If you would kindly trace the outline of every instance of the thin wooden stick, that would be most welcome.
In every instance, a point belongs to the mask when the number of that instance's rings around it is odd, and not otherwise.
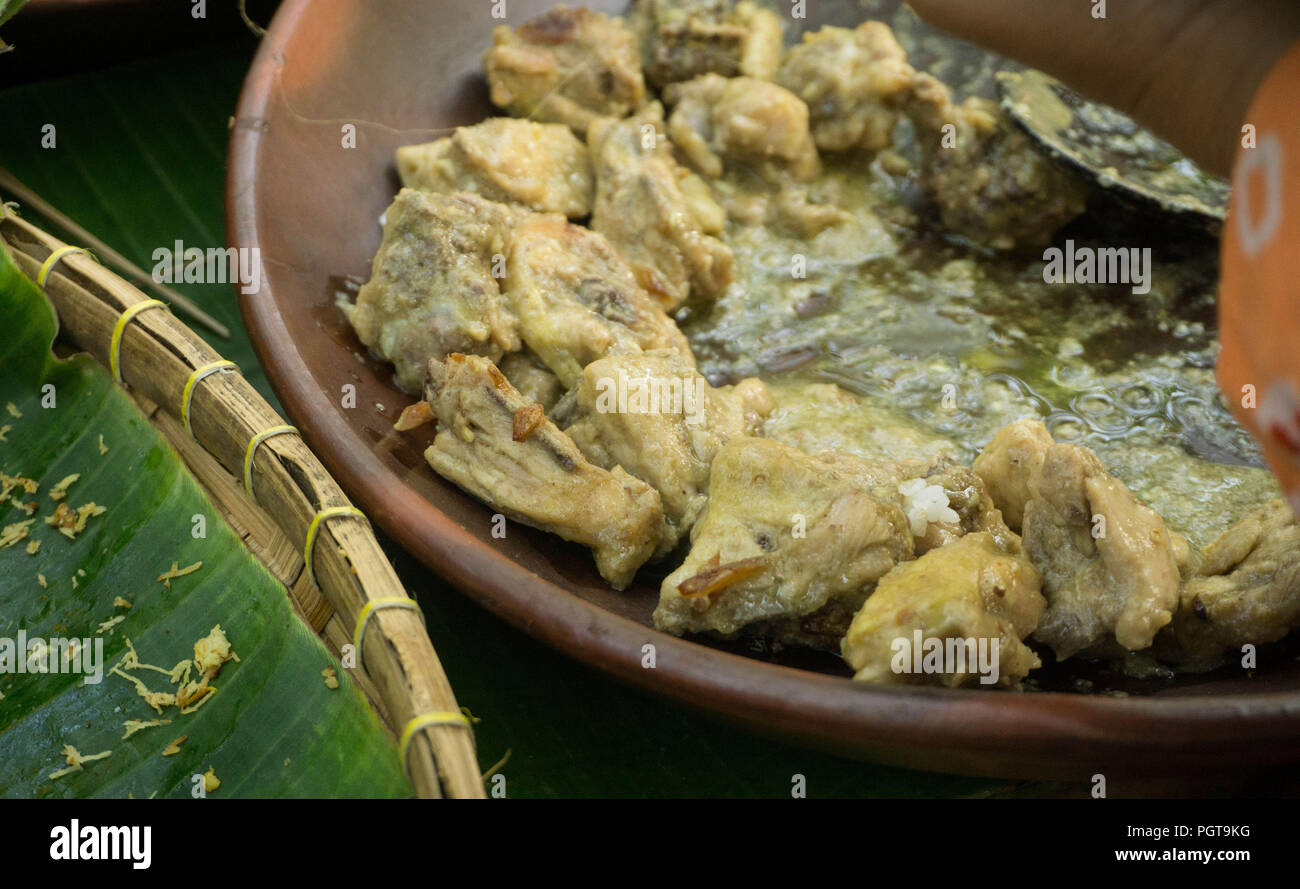
[[[147,273],[38,195],[5,169],[0,167],[0,188],[9,193],[22,204],[30,208],[50,222],[58,226],[80,241],[79,246],[89,249],[98,257],[118,269],[121,273],[172,303],[184,313],[224,339],[230,339],[230,329],[209,314],[191,300],[173,289],[156,281]]]
[[[402,608],[374,610],[368,622],[363,666],[396,728],[424,714],[459,712],[455,697],[417,610]],[[268,437],[256,451],[251,469],[257,502],[297,550],[303,549],[311,521],[323,509],[351,505],[342,491],[297,434]],[[177,416],[185,384],[193,370],[219,360],[219,354],[167,311],[138,313],[125,328],[119,343],[122,379],[139,395]],[[315,543],[313,566],[321,590],[349,635],[368,601],[408,596],[368,526],[355,517],[342,517],[322,525]],[[58,264],[46,282],[46,292],[59,316],[63,336],[107,365],[112,330],[123,311],[146,297],[111,271],[83,255],[71,254]],[[190,416],[194,439],[233,477],[242,479],[246,448],[255,436],[284,422],[238,372],[212,374],[192,393]],[[485,794],[470,731],[463,725],[439,724],[417,733],[410,746],[407,768],[418,794],[424,797],[484,798]],[[0,216],[0,235],[10,246],[22,271],[33,277],[47,257],[65,244],[9,212]]]

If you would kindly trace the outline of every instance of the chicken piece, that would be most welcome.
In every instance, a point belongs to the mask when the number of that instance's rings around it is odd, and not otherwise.
[[[1060,660],[1095,647],[1111,647],[1111,639],[1131,652],[1149,648],[1157,632],[1170,621],[1178,602],[1180,579],[1178,545],[1159,515],[1136,498],[1119,480],[1110,477],[1091,450],[1062,442],[1049,447],[1028,481],[1030,497],[1023,510],[1023,550],[1042,574],[1048,609],[1034,637],[1052,647]]]
[[[520,205],[534,211],[558,213],[577,219],[590,214],[595,189],[587,147],[566,126],[506,118],[493,118],[476,125],[458,128],[452,136],[424,144],[398,147],[395,160],[403,186],[439,193],[471,192],[493,201]]]
[[[1272,500],[1247,515],[1206,546],[1201,563],[1183,585],[1170,633],[1178,647],[1171,657],[1187,669],[1207,669],[1218,665],[1224,653],[1239,652],[1246,643],[1261,645],[1279,640],[1300,623],[1300,527],[1291,511],[1282,500]]]
[[[667,124],[668,135],[695,168],[706,177],[720,178],[726,165],[749,165],[773,180],[784,171],[804,182],[816,175],[821,164],[809,128],[809,108],[796,95],[778,84],[747,77],[725,78],[716,74],[707,74],[686,82],[673,84],[664,90],[664,101],[673,108]]]
[[[568,125],[580,135],[585,134],[591,122],[602,116],[621,117],[640,107],[645,100],[645,88],[637,37],[624,21],[582,8],[570,9],[560,5],[513,30],[501,25],[494,30],[494,46],[483,56],[492,102],[513,115]]]
[[[618,590],[627,587],[640,567],[658,551],[666,531],[660,497],[652,488],[618,468],[607,470],[591,465],[565,434],[546,418],[539,405],[527,401],[486,357],[450,354],[444,362],[430,360],[425,395],[441,427],[424,456],[437,473],[510,518],[592,548],[600,575]]]
[[[909,475],[899,486],[904,498],[904,510],[914,523],[915,549],[919,555],[946,545],[962,536],[973,533],[987,533],[1001,549],[1009,553],[1018,553],[1021,545],[1020,537],[1009,528],[983,481],[973,470],[949,460],[939,460],[927,467],[923,475]],[[932,519],[933,510],[927,511],[920,505],[914,506],[908,500],[924,500],[925,489],[917,486],[918,481],[933,490],[932,499],[941,493],[943,506],[949,513]],[[925,517],[926,523],[920,535],[915,533],[919,526],[919,517]],[[918,465],[910,461],[898,466],[905,467]],[[909,497],[908,490],[917,492]]]
[[[573,224],[558,215],[535,215],[514,229],[507,261],[507,301],[517,316],[523,340],[567,388],[577,382],[583,368],[597,357],[667,347],[678,352],[691,366],[695,363],[684,335],[650,295],[638,285],[630,270],[603,235]]]
[[[662,106],[653,102],[635,116],[620,121],[604,120],[592,125],[589,138],[597,185],[591,227],[605,235],[630,265],[639,284],[653,295],[668,312],[691,300],[699,301],[717,297],[733,281],[733,254],[726,244],[711,235],[720,233],[726,219],[706,184],[677,164],[663,135]]]
[[[1023,419],[1000,430],[974,461],[973,468],[983,481],[1007,524],[1012,530],[1019,532],[1022,527],[1025,505],[1030,500],[1029,480],[1042,464],[1045,454],[1054,442],[1046,427],[1037,420]]]
[[[525,349],[505,356],[498,363],[499,369],[515,388],[528,400],[540,404],[549,413],[565,393],[562,383],[530,349]]]
[[[770,81],[779,66],[783,45],[781,22],[775,13],[750,2],[732,4],[734,0],[638,0],[632,19],[641,40],[646,77],[655,86],[659,87],[714,72],[727,77],[742,75]]]
[[[690,533],[691,549],[684,564],[665,579],[653,620],[657,629],[674,634],[713,632],[728,638],[742,631],[833,647],[875,582],[899,562],[912,558],[913,544],[908,521],[899,504],[874,497],[871,490],[880,480],[881,466],[849,455],[810,456],[784,444],[757,438],[741,438],[725,444],[715,455],[710,473],[708,505]]]
[[[1031,671],[1041,665],[1038,656],[1022,641],[1036,628],[1045,608],[1038,571],[1025,558],[1005,552],[988,533],[980,532],[961,537],[910,562],[899,564],[883,577],[854,619],[842,643],[842,656],[855,671],[855,680],[881,684],[919,683],[956,687],[976,680],[979,684],[1015,687]]]
[[[493,269],[502,269],[509,231],[517,216],[512,209],[471,194],[437,195],[403,188],[386,211],[383,240],[373,262],[371,279],[361,287],[355,304],[344,310],[360,341],[379,356],[395,365],[397,385],[409,392],[420,391],[428,360],[455,352],[481,354],[493,359],[519,348],[518,320],[505,304]]]
[[[1049,244],[1056,231],[1085,211],[1089,190],[1077,179],[1048,158],[994,103],[976,97],[954,106],[947,87],[927,73],[917,73],[907,101],[907,111],[915,124],[925,160],[920,183],[937,205],[943,227],[978,244],[1003,250]]]
[[[889,27],[882,22],[868,21],[853,29],[828,26],[804,35],[802,42],[787,51],[775,79],[801,99],[808,107],[813,138],[819,150],[832,152],[856,149],[871,153],[890,147],[892,131],[900,118],[900,107],[909,94],[914,71]]]
[[[909,459],[898,462],[865,460],[848,453],[819,453],[815,459],[854,476],[876,503],[901,509],[907,521],[914,555],[923,554],[968,533],[987,532],[1007,553],[1019,553],[1021,539],[1007,528],[977,476],[969,469],[944,458],[929,462]],[[826,605],[809,615],[777,618],[752,624],[744,632],[779,642],[836,651],[866,593],[859,596],[842,596],[828,601]]]
[[[898,505],[907,517],[915,553],[919,555],[940,547],[968,533],[987,532],[1005,552],[1019,553],[1021,539],[1006,526],[980,478],[972,470],[944,457],[930,462],[912,459],[897,462],[864,460],[852,454],[821,453],[818,458],[833,465],[845,460],[862,478],[871,480],[871,495],[880,501]]]
[[[1051,645],[1062,659],[1084,650],[1119,652],[1114,643],[1131,652],[1149,647],[1155,633],[1169,621],[1178,600],[1179,577],[1190,556],[1186,540],[1170,532],[1159,515],[1138,500],[1122,483],[1111,477],[1090,450],[1067,444],[1056,444],[1043,424],[1035,420],[1021,420],[1000,430],[974,461],[974,470],[984,482],[1008,526],[1024,534],[1023,549],[1041,571],[1050,608],[1036,636]]]
[[[586,367],[575,391],[577,421],[564,430],[591,462],[606,468],[620,466],[659,491],[674,544],[690,530],[706,504],[710,466],[718,450],[730,440],[758,434],[763,419],[775,406],[763,383],[755,379],[744,380],[731,390],[714,388],[674,350],[657,350],[598,359]]]

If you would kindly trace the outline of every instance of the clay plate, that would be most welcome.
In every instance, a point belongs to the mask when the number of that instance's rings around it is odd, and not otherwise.
[[[764,733],[823,749],[892,764],[957,773],[1083,780],[1097,772],[1169,779],[1300,760],[1300,674],[1292,655],[1254,677],[1199,677],[1130,695],[884,689],[855,686],[840,670],[814,671],[770,655],[668,637],[649,628],[659,576],[645,571],[633,590],[617,594],[601,582],[586,551],[514,524],[503,541],[491,538],[491,511],[433,474],[421,460],[429,435],[395,435],[390,425],[411,398],[393,387],[389,368],[369,358],[347,328],[334,302],[349,280],[365,280],[381,234],[378,220],[397,188],[391,154],[398,145],[430,139],[491,114],[479,58],[492,39],[491,4],[468,0],[434,4],[415,0],[288,0],[281,7],[248,75],[232,129],[227,201],[230,242],[260,249],[265,274],[261,293],[240,298],[253,343],[287,412],[325,464],[379,526],[422,561],[497,615],[576,659],[626,681]],[[808,3],[809,28],[830,20],[849,25],[862,14],[857,4]],[[517,24],[553,5],[552,0],[509,0],[510,23]],[[656,646],[656,668],[642,668],[643,645]],[[356,386],[356,408],[342,408],[344,385]],[[356,125],[356,147],[343,147],[346,124]],[[591,3],[604,11],[621,11],[622,1]]]

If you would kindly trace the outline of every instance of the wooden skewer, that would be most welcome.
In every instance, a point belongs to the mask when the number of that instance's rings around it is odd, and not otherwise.
[[[156,293],[194,320],[224,339],[230,339],[230,329],[206,312],[191,300],[173,289],[153,280],[151,276],[42,198],[5,169],[0,168],[0,188],[43,217],[62,228],[78,241],[78,245],[90,250],[97,256],[140,285]]]

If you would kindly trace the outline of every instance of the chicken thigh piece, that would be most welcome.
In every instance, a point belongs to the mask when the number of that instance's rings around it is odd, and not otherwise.
[[[432,468],[445,478],[513,520],[592,548],[600,575],[618,590],[627,587],[638,569],[659,550],[667,531],[658,492],[617,467],[609,471],[590,464],[569,438],[547,419],[540,406],[524,398],[486,357],[451,354],[444,361],[430,360],[425,395],[440,429],[424,456]]]
[[[842,655],[855,672],[855,680],[880,684],[934,684],[952,687],[973,683],[1013,687],[1041,662],[1023,641],[1036,627],[1045,607],[1038,572],[1024,557],[1005,552],[988,532],[978,532],[953,540],[913,561],[901,563],[882,578],[853,621],[842,643]],[[935,650],[948,653],[935,662],[924,659]]]
[[[689,81],[673,84],[664,90],[664,100],[673,109],[668,121],[668,135],[695,168],[707,178],[720,178],[726,166],[747,165],[772,178],[781,173],[788,173],[796,180],[805,181],[815,176],[821,166],[809,127],[809,109],[798,96],[778,84],[747,77],[725,78],[715,74],[707,74]]]
[[[582,7],[573,10],[560,5],[513,30],[501,25],[494,30],[494,45],[483,57],[492,102],[515,116],[567,125],[580,135],[585,135],[591,122],[602,116],[620,118],[641,106],[646,96],[637,37],[622,19],[609,17]]]
[[[674,634],[712,632],[728,638],[742,632],[833,648],[877,580],[899,563],[913,557],[913,539],[906,514],[898,503],[874,497],[871,490],[889,477],[881,465],[847,455],[834,455],[834,460],[810,456],[786,445],[760,438],[741,438],[725,444],[714,457],[709,478],[709,500],[691,532],[691,548],[685,563],[664,580],[654,619],[656,628]]]
[[[620,121],[602,120],[592,126],[589,139],[596,179],[596,198],[590,227],[606,236],[631,267],[639,284],[653,295],[668,312],[690,301],[705,301],[719,296],[732,281],[734,260],[730,248],[716,237],[725,226],[725,216],[714,200],[707,184],[677,164],[663,132],[662,108],[656,101],[636,115]]]
[[[1060,659],[1091,649],[1116,651],[1115,644],[1131,652],[1149,647],[1156,632],[1168,623],[1177,604],[1181,573],[1189,558],[1189,546],[1181,536],[1171,533],[1159,515],[1136,498],[1121,482],[1109,475],[1094,454],[1085,448],[1054,441],[1044,425],[1037,420],[1022,420],[1000,430],[974,461],[974,470],[981,477],[1009,525],[1022,531],[1024,552],[1041,572],[1049,608],[1035,637],[1051,645]]]
[[[518,217],[512,209],[471,194],[439,195],[403,188],[386,211],[383,240],[373,261],[371,279],[360,288],[355,305],[343,309],[361,342],[396,367],[396,383],[409,392],[420,391],[429,358],[440,359],[453,352],[482,354],[494,359],[519,348],[518,320],[503,299],[497,278],[493,276],[494,257],[504,257],[510,230]]]
[[[874,153],[891,146],[891,135],[901,116],[900,109],[908,95],[915,73],[888,25],[870,20],[853,29],[828,26],[804,35],[802,42],[787,50],[776,77],[777,82],[800,98],[808,107],[813,138],[819,150],[830,153],[854,149]]]
[[[746,0],[733,4],[733,0],[639,0],[631,17],[641,41],[646,78],[655,86],[660,87],[709,73],[730,77],[742,75],[771,80],[780,64],[783,42],[780,20],[775,13]]]
[[[512,234],[507,262],[506,299],[518,320],[522,340],[567,388],[577,382],[585,365],[607,355],[662,348],[672,349],[693,367],[694,361],[685,337],[657,303],[635,280],[630,270],[603,235],[569,222],[560,216],[536,214],[518,225]]]
[[[452,136],[423,144],[398,147],[395,160],[403,186],[439,193],[471,192],[497,202],[515,204],[537,212],[559,213],[575,219],[589,215],[594,195],[594,183],[587,146],[565,126],[507,118],[492,118],[479,124],[458,128]]]
[[[592,463],[607,468],[619,466],[659,491],[674,543],[689,532],[707,502],[710,467],[718,450],[729,441],[756,434],[775,405],[763,382],[753,378],[726,389],[714,389],[677,351],[663,349],[606,357],[587,365],[574,393],[576,420],[564,430]]]
[[[1245,644],[1261,645],[1279,640],[1300,623],[1300,526],[1289,507],[1280,498],[1261,505],[1222,533],[1204,549],[1200,563],[1180,591],[1179,606],[1168,632],[1177,644],[1171,658],[1190,670],[1218,667],[1224,655],[1240,655]]]

